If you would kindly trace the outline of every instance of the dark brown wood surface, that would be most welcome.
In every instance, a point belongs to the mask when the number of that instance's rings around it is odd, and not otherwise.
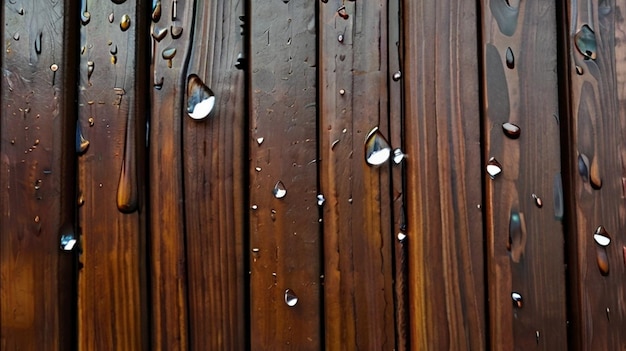
[[[626,5],[624,1],[608,2],[570,1],[564,12],[567,17],[562,29],[566,36],[566,54],[564,58],[564,80],[568,83],[563,94],[567,100],[567,162],[569,174],[567,181],[570,231],[568,236],[570,264],[571,320],[573,350],[610,350],[625,349],[624,326],[626,322],[624,304],[626,293],[624,286],[626,258],[626,243],[623,234],[626,229],[626,206],[624,202],[626,195],[626,115],[624,111],[626,96],[624,88],[626,68],[624,61],[626,54],[624,28],[626,24],[621,10]],[[594,234],[599,226],[603,226],[611,240],[607,247],[600,246],[594,239]],[[591,33],[584,36],[585,29],[589,29]]]
[[[195,120],[183,113],[183,144],[186,252],[188,272],[189,336],[189,350],[244,350],[246,346],[246,327],[249,322],[245,318],[246,308],[244,293],[245,281],[248,277],[243,257],[244,233],[244,211],[248,210],[244,200],[245,187],[244,178],[244,167],[248,167],[244,147],[247,136],[244,123],[245,103],[244,71],[237,68],[238,59],[244,54],[243,37],[239,27],[242,23],[239,17],[244,15],[243,3],[239,1],[198,1],[195,6],[194,27],[185,27],[193,31],[190,37],[190,43],[204,41],[207,45],[192,45],[186,70],[187,76],[195,74],[214,92],[216,99],[215,107],[206,120]]]
[[[523,350],[540,348],[546,350],[567,348],[565,275],[562,190],[560,186],[561,165],[557,70],[556,6],[553,2],[535,1],[506,2],[489,0],[482,2],[482,56],[484,89],[483,100],[484,166],[486,226],[490,336],[491,347],[504,350],[514,349]],[[501,173],[491,179],[487,168],[492,157],[501,164]],[[505,123],[512,123],[519,127],[519,135],[502,130]]]
[[[139,36],[145,28],[141,14],[142,2],[127,2],[120,4],[108,2],[84,2],[81,6],[81,27],[75,26],[75,30],[80,30],[80,43],[78,115],[75,151],[78,155],[78,220],[81,241],[80,266],[78,286],[78,345],[81,350],[98,349],[148,350],[147,307],[145,257],[144,174],[141,162],[145,157],[142,151],[145,145],[145,102],[146,78],[141,63],[146,53]]]
[[[404,50],[402,80],[404,87],[406,166],[407,237],[409,268],[410,331],[411,349],[421,350],[440,349],[461,350],[486,348],[485,297],[481,200],[481,172],[478,58],[475,52],[477,46],[476,7],[474,3],[463,1],[439,1],[435,2],[405,1],[403,5]]]
[[[69,24],[66,16],[73,14],[68,8],[72,6],[72,1],[7,1],[2,4],[2,35],[3,39],[0,126],[0,277],[0,350],[40,350],[44,344],[47,350],[72,350],[75,324],[75,294],[74,253],[60,251],[60,239],[62,235],[77,235],[74,229],[73,144],[74,106],[75,92],[72,85],[76,63],[72,58],[71,47],[64,44],[72,39],[67,30]]]
[[[390,161],[376,168],[367,164],[364,144],[371,130],[377,127],[383,137],[389,138],[388,85],[389,75],[387,62],[387,6],[385,1],[355,2],[330,1],[320,5],[319,31],[320,107],[320,191],[326,200],[323,206],[324,254],[324,301],[326,350],[350,350],[393,349],[395,344],[391,249],[392,245],[390,218]]]

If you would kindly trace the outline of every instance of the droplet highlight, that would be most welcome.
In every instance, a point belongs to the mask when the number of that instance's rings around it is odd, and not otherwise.
[[[368,134],[366,138],[365,145],[365,159],[367,164],[373,166],[379,166],[386,162],[390,158],[391,152],[391,148],[389,144],[377,127],[374,127]]]
[[[60,249],[64,251],[71,251],[75,248],[77,241],[73,232],[70,232],[65,234],[61,235],[60,240]]]
[[[493,179],[502,172],[502,165],[494,158],[496,157],[491,157],[488,162],[486,168],[486,170],[490,178]]]
[[[585,23],[576,34],[574,39],[575,45],[579,52],[583,55],[585,59],[590,59],[595,60],[596,58],[597,45],[594,31]]]
[[[201,79],[196,74],[191,74],[187,80],[187,112],[190,117],[197,120],[203,119],[209,116],[215,104],[215,96],[211,89],[207,87]]]
[[[402,75],[400,71],[397,71],[393,73],[392,77],[393,81],[399,81],[402,77]]]
[[[286,304],[290,307],[295,307],[299,300],[298,297],[292,289],[286,289],[284,295],[284,300]]]
[[[272,192],[275,198],[280,199],[284,198],[286,196],[287,192],[285,186],[282,181],[278,181],[275,185]]]
[[[406,155],[404,154],[400,148],[396,148],[393,152],[393,160],[394,164],[400,164],[404,159]]]

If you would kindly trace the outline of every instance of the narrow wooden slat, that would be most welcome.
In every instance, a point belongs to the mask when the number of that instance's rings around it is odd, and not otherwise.
[[[141,165],[145,143],[145,89],[138,57],[145,54],[139,35],[142,31],[141,2],[126,2],[121,4],[88,1],[81,4],[80,72],[78,108],[79,116],[75,150],[81,155],[78,159],[78,197],[81,244],[78,301],[79,349],[147,350],[147,316],[145,284],[145,222],[143,202],[144,175]]]
[[[73,5],[71,1],[8,1],[3,3],[2,28],[3,37],[0,127],[0,255],[1,262],[0,297],[0,349],[5,350],[40,350],[44,345],[47,350],[73,350],[75,321],[75,294],[74,257],[71,252],[64,253],[59,249],[62,234],[73,235],[74,168],[72,148],[74,116],[73,110],[74,92],[72,82],[74,82],[72,51],[74,35],[70,35],[69,22],[63,18],[73,13],[67,10]]]
[[[624,30],[626,23],[620,11],[626,5],[625,1],[606,2],[568,1],[565,15],[566,51],[564,58],[564,80],[568,83],[563,94],[570,97],[566,109],[569,113],[561,118],[565,121],[568,169],[567,197],[570,234],[567,238],[569,249],[571,311],[572,349],[583,350],[613,350],[626,348],[624,333],[626,322],[624,279],[626,275],[626,242],[622,234],[626,229],[626,130],[626,91],[624,87],[626,80],[626,51]],[[605,248],[594,241],[594,234],[601,225],[612,240]],[[603,275],[597,257],[605,257],[607,271]],[[590,30],[584,37],[585,25]]]
[[[562,190],[560,184],[560,137],[556,53],[556,6],[554,2],[538,1],[505,2],[484,0],[482,4],[482,48],[484,80],[484,146],[483,161],[489,168],[491,156],[500,163],[502,172],[491,179],[485,170],[487,252],[488,260],[490,339],[492,348],[505,350],[516,349],[523,350],[539,348],[547,350],[567,348],[565,277],[562,217]],[[505,132],[503,123],[513,123],[521,130]]]
[[[266,350],[296,348],[306,350],[320,349],[323,344],[320,310],[320,258],[321,242],[316,199],[317,192],[316,97],[315,3],[307,0],[271,1],[254,1],[250,3],[250,108],[250,248],[250,313],[251,345],[253,350]],[[297,297],[297,304],[289,295],[290,291]]]
[[[244,350],[247,346],[245,333],[246,329],[244,294],[245,270],[243,258],[244,224],[243,212],[246,208],[244,197],[245,138],[247,134],[244,125],[245,102],[244,71],[236,68],[238,56],[243,53],[243,38],[241,34],[239,16],[243,15],[243,4],[238,1],[197,1],[192,42],[204,41],[207,45],[194,45],[191,49],[189,64],[186,68],[187,76],[196,75],[215,93],[216,103],[210,115],[205,120],[195,120],[184,114],[183,121],[183,140],[185,199],[186,207],[185,213],[188,272],[189,320],[189,344],[191,350]],[[184,107],[190,106],[188,95]]]
[[[334,1],[320,5],[319,31],[320,103],[320,177],[321,191],[326,200],[323,207],[324,243],[324,299],[326,350],[353,350],[393,349],[395,345],[391,248],[392,244],[389,186],[390,180],[390,163],[386,162],[380,168],[367,165],[364,144],[369,132],[376,127],[385,139],[389,136],[387,40],[387,5],[385,1],[339,3]]]
[[[483,263],[483,242],[481,205],[480,132],[478,82],[476,49],[477,45],[476,4],[468,1],[403,1],[404,45],[403,74],[406,136],[407,170],[406,188],[408,257],[409,261],[410,325],[411,349],[421,350],[440,349],[465,350],[481,350],[486,348],[486,336]]]
[[[149,134],[149,161],[150,183],[149,205],[150,211],[150,285],[152,310],[151,331],[152,348],[156,350],[187,350],[189,345],[188,332],[187,277],[185,251],[185,208],[191,204],[185,203],[183,186],[182,121],[184,108],[183,103],[186,86],[185,64],[190,53],[194,2],[185,0],[154,1],[151,13],[152,57],[151,67],[152,71],[151,115]]]

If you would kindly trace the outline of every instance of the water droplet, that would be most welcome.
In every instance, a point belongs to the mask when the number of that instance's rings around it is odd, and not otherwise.
[[[536,342],[538,345],[540,338],[540,332],[538,331],[536,331]]]
[[[87,25],[90,21],[91,16],[89,12],[87,11],[83,11],[80,16],[81,24],[83,25]]]
[[[212,91],[203,82],[197,75],[193,74],[188,76],[187,85],[187,112],[190,117],[197,120],[203,119],[209,116],[215,104],[215,97]]]
[[[511,260],[516,263],[520,262],[525,250],[526,242],[526,233],[525,222],[523,213],[515,211],[511,211],[509,222],[509,240],[507,244],[507,248],[510,252]]]
[[[264,138],[263,137],[259,137],[258,139],[257,137],[257,144],[260,145],[264,142]]]
[[[606,309],[606,316],[608,321],[610,321],[610,309],[608,306]]]
[[[58,69],[59,68],[57,64],[53,63],[50,67],[50,69],[52,72],[56,72]]]
[[[575,35],[575,45],[578,50],[586,59],[596,60],[596,51],[597,50],[595,34],[593,30],[585,23]]]
[[[559,221],[563,219],[564,211],[563,189],[562,184],[561,174],[557,173],[554,178],[553,185],[553,191],[554,213],[555,219]]]
[[[35,216],[34,221],[35,223],[39,223],[40,221],[40,217],[39,216]]]
[[[89,141],[84,138],[80,125],[81,124],[77,124],[76,133],[76,143],[75,148],[76,146],[76,152],[80,155],[84,154],[87,150],[90,144]]]
[[[322,194],[318,194],[317,197],[317,204],[318,206],[322,206],[325,202],[326,201],[324,195]]]
[[[345,20],[346,20],[350,17],[349,16],[346,11],[346,7],[342,5],[342,6],[339,7],[337,11],[338,15]]]
[[[337,39],[339,43],[343,43],[344,41],[344,36],[343,34],[339,34],[337,38]]]
[[[584,183],[588,182],[589,178],[589,160],[587,156],[585,154],[579,153],[578,158],[578,170],[579,174],[582,178]]]
[[[603,247],[605,247],[609,245],[611,241],[611,239],[608,233],[605,228],[601,225],[596,228],[596,229],[593,236],[594,239],[597,244]]]
[[[402,75],[400,71],[396,71],[392,76],[393,81],[399,81],[401,79]]]
[[[379,130],[378,127],[374,127],[368,134],[365,143],[365,159],[367,163],[372,166],[377,166],[381,165],[386,162],[389,158],[391,153],[391,148],[386,140],[382,134]]]
[[[493,179],[502,172],[502,167],[500,163],[494,158],[496,157],[491,157],[488,162],[486,168],[486,170],[491,179]]]
[[[591,164],[589,178],[590,183],[592,187],[593,188],[597,190],[602,188],[602,179],[600,175],[598,158],[599,157],[595,156],[594,157]]]
[[[276,217],[277,211],[275,209],[271,209],[270,214],[271,219],[272,221],[276,221]]]
[[[406,155],[404,154],[400,148],[396,148],[395,150],[394,148],[393,155],[394,153],[393,162],[396,164],[400,164],[404,159]]]
[[[508,47],[505,54],[506,64],[509,69],[513,69],[515,65],[514,59],[514,55],[512,49],[509,47]]]
[[[158,42],[160,42],[167,34],[167,28],[163,28],[159,29],[155,27],[153,27],[152,32],[152,37]]]
[[[111,55],[115,55],[119,52],[118,51],[117,45],[112,45],[110,49],[110,53]]]
[[[602,276],[606,276],[608,275],[610,270],[609,267],[609,262],[606,247],[598,246],[596,246],[596,260],[598,267],[599,270]]]
[[[125,31],[129,29],[131,24],[131,19],[129,15],[128,14],[124,14],[121,19],[120,22],[120,29],[123,31]]]
[[[397,234],[397,240],[401,243],[403,243],[405,241],[407,237],[405,233],[403,233],[401,232]]]
[[[285,197],[287,192],[287,191],[282,181],[278,181],[275,185],[272,192],[275,197],[275,198],[280,199]]]
[[[520,127],[512,123],[507,122],[502,124],[502,128],[505,135],[512,139],[516,139],[520,137],[521,131]]]
[[[111,64],[115,65],[117,62],[117,57],[114,55],[113,54],[110,58],[110,60]]]
[[[126,155],[125,158],[122,162],[119,181],[118,180],[117,196],[116,198],[118,210],[123,213],[131,213],[137,210],[138,206],[138,198],[136,182],[136,176],[132,162],[132,158]],[[127,149],[132,147],[128,145]],[[126,150],[125,153],[130,151]]]
[[[76,245],[77,241],[73,232],[68,232],[70,233],[63,234],[60,239],[60,249],[64,251],[72,251]]]
[[[290,289],[286,289],[285,291],[284,298],[286,304],[290,307],[294,307],[298,302],[298,298],[294,291]]]
[[[162,51],[162,58],[168,61],[168,67],[171,68],[172,66],[172,60],[176,53],[176,48],[167,48]]]
[[[84,205],[85,201],[82,191],[80,192],[79,192],[77,200],[77,204],[79,207],[83,205]]]
[[[162,11],[161,4],[161,0],[153,0],[152,11],[151,17],[153,22],[155,22],[155,23],[159,21],[161,17],[161,9]]]
[[[112,0],[113,3],[117,4],[121,4],[125,2],[127,0]]]
[[[93,73],[95,67],[94,66],[94,62],[92,61],[88,61],[87,63],[87,67],[88,79],[90,79]]]
[[[331,145],[331,150],[334,150],[337,145],[340,141],[341,140],[336,139],[338,140],[334,140]]]
[[[25,11],[24,12],[24,8],[19,8],[21,9],[17,9],[19,10],[17,11],[19,15],[24,15]]]
[[[623,262],[626,267],[626,246],[623,246]]]
[[[115,18],[114,13],[112,12],[108,15],[108,19],[109,23],[113,23]]]
[[[177,19],[177,6],[178,0],[173,0],[172,5],[172,9],[171,20],[174,21]]]
[[[154,82],[154,84],[153,84],[155,89],[160,90],[162,89],[164,80],[164,77],[161,77],[159,80]]]
[[[183,32],[183,27],[179,26],[171,26],[170,31],[171,34],[173,39],[177,39],[180,38]]]
[[[43,180],[39,179],[37,180],[36,180],[34,184],[34,188],[35,190],[39,190],[41,187],[42,181]]]
[[[257,210],[258,208],[259,207],[255,204],[251,206],[252,211],[253,210]]]
[[[263,169],[260,167],[255,167],[255,169],[258,173],[259,172]]]
[[[235,68],[241,70],[245,68],[245,59],[242,53],[239,53],[235,64]]]
[[[511,296],[513,303],[513,305],[517,308],[522,308],[523,306],[523,299],[521,294],[517,292],[512,292]]]
[[[538,208],[542,208],[543,204],[543,203],[540,197],[533,193],[531,196],[534,200],[536,205]]]
[[[345,90],[344,89],[340,89],[339,92],[340,95],[344,95],[345,94]]]
[[[42,32],[39,32],[35,37],[35,43],[34,41],[35,50],[36,54],[41,54],[42,50]]]
[[[13,38],[14,40],[18,41],[20,38],[20,34],[21,33],[18,32],[14,33]]]
[[[582,67],[578,65],[576,65],[575,68],[577,74],[579,75],[583,75],[584,73],[584,71]]]

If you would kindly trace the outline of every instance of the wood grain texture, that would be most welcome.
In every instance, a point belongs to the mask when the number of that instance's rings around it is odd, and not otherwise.
[[[403,74],[405,118],[406,171],[407,235],[409,267],[410,325],[411,349],[481,350],[486,348],[486,336],[483,263],[483,241],[481,201],[480,141],[478,57],[474,54],[477,46],[476,7],[474,2],[441,1],[435,2],[404,1],[403,6],[404,45]]]
[[[72,148],[74,116],[73,64],[71,49],[73,35],[68,34],[68,21],[63,19],[72,13],[66,9],[72,5],[70,1],[20,1],[19,3],[4,2],[2,6],[2,35],[3,39],[0,126],[0,296],[0,349],[5,350],[40,350],[44,344],[47,350],[73,350],[72,336],[75,326],[75,290],[74,255],[59,250],[60,235],[74,233],[74,186]]]
[[[568,212],[570,231],[568,238],[569,252],[572,327],[572,350],[614,350],[626,348],[626,340],[623,333],[626,321],[624,280],[626,276],[626,243],[622,234],[626,228],[626,143],[626,116],[624,109],[626,102],[626,69],[625,22],[623,12],[626,2],[622,1],[609,2],[569,1],[565,10],[566,53],[564,61],[564,80],[568,82],[564,95],[569,97],[567,109],[568,113],[566,122],[568,155],[568,201],[571,205]],[[576,35],[586,26],[593,31],[594,48],[577,45]],[[603,226],[612,240],[605,249],[595,242],[593,234],[599,226]],[[596,257],[603,252],[608,259],[608,272],[606,276],[601,273]],[[591,50],[595,59],[585,59],[587,49]]]
[[[150,131],[149,135],[150,209],[150,268],[152,308],[151,332],[152,348],[158,350],[185,350],[189,349],[188,319],[187,270],[185,251],[185,210],[189,204],[185,202],[183,184],[184,177],[183,170],[182,137],[184,102],[186,87],[186,77],[185,66],[191,50],[191,41],[194,1],[159,1],[160,15],[153,9],[151,26],[152,44],[152,75]],[[175,38],[172,30],[174,26],[183,28],[181,35]],[[175,50],[173,57],[168,60],[173,50]]]
[[[484,80],[484,155],[484,163],[493,156],[501,165],[502,173],[492,179],[484,172],[489,294],[490,332],[491,347],[502,350],[561,349],[567,346],[565,275],[562,218],[562,190],[560,186],[560,136],[557,77],[556,26],[556,6],[553,2],[533,1],[509,3],[497,0],[484,0],[482,4],[482,48]],[[501,125],[508,122],[517,125],[521,131],[517,139],[507,137]],[[521,294],[522,301],[518,307],[513,300],[513,293]]]
[[[316,83],[315,3],[307,0],[256,2],[250,2],[250,104],[249,108],[250,128],[250,164],[250,300],[251,346],[253,350],[288,349],[317,350],[323,345],[323,332],[321,328],[321,289],[320,284],[321,264],[320,259],[321,243],[317,204]],[[298,296],[297,305],[290,307],[286,302],[285,293],[288,288]],[[278,198],[273,194],[275,186],[280,181],[286,189],[285,197]]]
[[[141,151],[145,142],[145,111],[140,103],[145,89],[142,85],[138,56],[144,55],[138,35],[142,31],[141,2],[128,2],[118,5],[102,2],[90,2],[81,8],[83,16],[90,15],[80,28],[80,69],[78,109],[79,115],[77,128],[89,143],[87,148],[80,149],[80,139],[77,132],[78,172],[78,209],[81,243],[78,301],[79,349],[120,349],[147,350],[147,312],[145,288],[145,219],[143,209],[143,174],[138,159],[142,159]],[[127,208],[123,214],[118,208],[117,198],[120,191],[134,192],[134,201],[140,210]],[[121,26],[127,15],[131,25],[124,31]],[[131,178],[121,177],[124,169]]]
[[[215,94],[217,101],[213,111],[206,120],[195,120],[183,114],[183,156],[185,193],[186,253],[188,268],[189,342],[190,350],[244,350],[247,346],[245,333],[248,322],[245,318],[244,285],[248,275],[244,273],[244,212],[247,208],[244,198],[244,167],[248,167],[245,158],[245,139],[247,135],[244,125],[245,102],[244,71],[236,68],[238,56],[243,53],[243,37],[240,31],[240,18],[244,10],[242,1],[197,1],[191,42],[203,41],[208,44],[192,46],[186,75],[196,74]]]
[[[390,162],[378,167],[371,167],[365,162],[364,144],[369,131],[376,126],[385,138],[389,136],[387,39],[387,6],[385,1],[355,2],[332,1],[320,5],[319,36],[320,98],[320,178],[321,192],[326,199],[323,208],[324,242],[324,299],[326,350],[353,350],[394,349],[395,343],[392,272],[392,251],[390,187]]]

